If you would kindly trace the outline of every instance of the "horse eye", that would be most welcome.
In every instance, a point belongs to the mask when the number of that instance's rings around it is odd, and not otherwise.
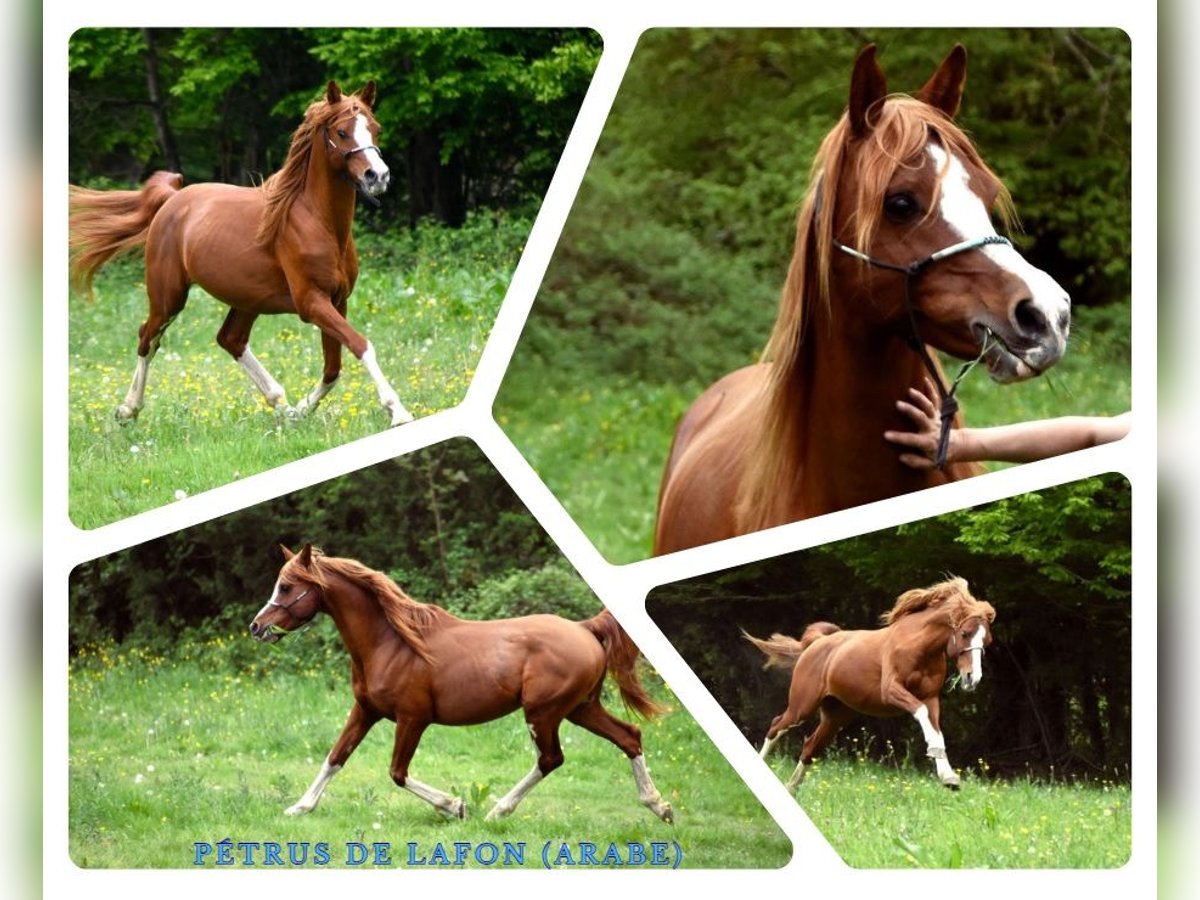
[[[899,192],[886,197],[884,203],[884,210],[889,219],[898,223],[910,220],[916,216],[920,211],[918,202],[910,192]]]
[[[280,593],[286,593],[290,591],[292,587],[290,584],[281,584],[279,588]]]
[[[344,139],[348,137],[347,133],[342,129],[338,129],[337,134],[339,138]]]

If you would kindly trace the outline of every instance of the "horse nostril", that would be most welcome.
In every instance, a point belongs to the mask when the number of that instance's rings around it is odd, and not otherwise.
[[[1032,299],[1027,298],[1018,302],[1014,314],[1015,321],[1019,331],[1027,335],[1040,335],[1048,332],[1048,321],[1041,309],[1037,307]]]
[[[368,183],[373,183],[377,179],[377,175],[373,169],[368,169],[364,174],[364,180]]]
[[[252,622],[249,628],[250,632],[252,636],[257,636],[260,630],[260,625],[256,622]]]

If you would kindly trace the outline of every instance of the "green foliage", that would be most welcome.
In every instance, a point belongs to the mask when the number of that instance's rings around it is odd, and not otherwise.
[[[798,635],[810,621],[826,620],[848,628],[873,628],[903,590],[930,585],[953,573],[967,579],[974,595],[993,603],[997,616],[982,686],[971,694],[948,691],[942,705],[942,722],[952,757],[961,766],[987,768],[996,773],[1076,774],[1086,778],[1128,779],[1130,758],[1131,661],[1130,488],[1121,476],[1105,476],[1047,489],[656,589],[647,599],[648,612],[749,738],[757,743],[785,699],[787,678],[777,670],[761,671],[762,655],[741,638],[739,628],[761,637],[776,631]],[[868,735],[866,757],[922,759],[925,750],[919,730],[902,720],[862,719],[861,729]]]
[[[69,640],[73,650],[118,643],[166,655],[182,641],[203,642],[242,633],[269,594],[281,564],[278,543],[296,549],[310,541],[332,555],[349,556],[388,573],[417,600],[440,603],[471,617],[494,617],[538,611],[583,618],[595,614],[600,606],[582,580],[562,561],[553,544],[477,448],[468,441],[452,441],[419,451],[82,565],[71,575]],[[337,633],[326,623],[304,637],[305,658],[323,658],[338,646]]]
[[[186,180],[256,184],[280,166],[302,113],[332,79],[351,91],[374,79],[380,88],[376,113],[382,125],[381,145],[395,175],[394,200],[377,215],[383,222],[414,221],[429,213],[458,226],[469,210],[518,208],[530,213],[541,200],[600,54],[600,40],[594,32],[575,29],[232,29],[190,28],[186,29],[81,29],[70,44],[71,180],[77,183],[135,182],[168,163],[154,125],[146,69],[151,34],[160,74],[163,117],[176,139]]]

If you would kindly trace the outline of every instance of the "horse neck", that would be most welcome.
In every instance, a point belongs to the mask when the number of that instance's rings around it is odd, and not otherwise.
[[[891,626],[919,636],[913,642],[922,652],[923,657],[927,659],[944,659],[953,628],[949,611],[941,608],[936,608],[913,613],[898,620]]]
[[[920,388],[927,373],[920,358],[893,327],[873,326],[858,319],[854,312],[869,308],[869,298],[839,295],[831,296],[828,316],[814,316],[800,349],[801,359],[796,371],[802,420],[801,453],[805,514],[810,516],[879,500],[948,481],[947,475],[936,470],[917,471],[900,462],[898,449],[883,439],[884,430],[907,430],[911,425],[896,409],[896,401],[907,398],[908,387]]]
[[[339,246],[344,246],[349,237],[356,204],[356,192],[353,185],[345,176],[333,172],[329,164],[324,144],[323,134],[319,133],[314,138],[309,157],[304,192],[312,209],[325,223],[336,239]]]
[[[377,601],[363,588],[348,579],[337,576],[328,576],[328,586],[324,592],[326,613],[332,618],[353,661],[359,666],[364,666],[383,649],[400,647],[408,652],[412,652],[399,637],[386,618]]]

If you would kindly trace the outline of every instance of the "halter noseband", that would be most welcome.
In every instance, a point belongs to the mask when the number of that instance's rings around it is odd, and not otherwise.
[[[948,389],[920,334],[911,297],[911,283],[914,278],[934,263],[952,256],[989,245],[1013,246],[1009,239],[996,233],[958,242],[905,265],[880,260],[833,239],[833,245],[844,253],[878,268],[904,274],[904,301],[909,328],[906,341],[919,355],[939,394],[940,416],[940,431],[934,463],[939,470],[945,467],[952,421],[959,408],[955,394],[958,386],[967,373],[983,359],[992,346],[993,333],[985,327],[985,337],[979,355],[974,359],[964,364]]]
[[[287,604],[281,603],[274,599],[274,597],[268,599],[266,606],[275,606],[286,612],[294,621],[302,623],[312,620],[303,620],[296,614],[292,611],[292,607],[305,597],[312,589],[314,585],[310,584],[307,588]]]

